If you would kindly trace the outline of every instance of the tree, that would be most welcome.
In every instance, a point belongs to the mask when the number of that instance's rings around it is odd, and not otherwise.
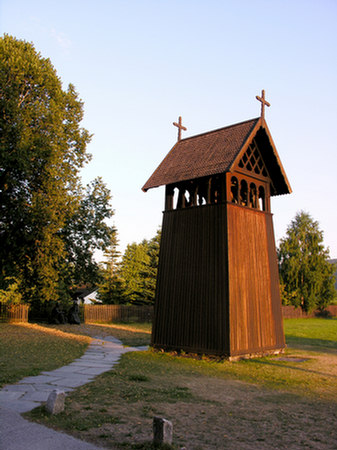
[[[122,286],[123,290],[124,302],[129,304],[138,305],[144,304],[144,280],[142,275],[150,261],[150,258],[148,254],[148,245],[146,239],[142,243],[138,244],[136,243],[128,244],[122,258],[119,271],[119,275],[122,280]]]
[[[67,218],[65,225],[62,230],[62,238],[65,244],[66,259],[65,260],[65,268],[67,283],[70,286],[81,284],[90,284],[95,285],[101,281],[99,266],[95,259],[95,251],[100,250],[104,251],[109,245],[115,233],[115,227],[107,225],[106,220],[111,218],[114,213],[110,205],[111,195],[109,190],[104,183],[102,179],[99,177],[87,185],[85,190],[82,190],[79,206],[74,213]]]
[[[148,263],[144,267],[141,273],[141,275],[143,282],[143,291],[142,295],[144,300],[144,303],[149,304],[154,304],[156,287],[157,275],[159,259],[160,244],[161,234],[161,230],[159,229],[156,234],[151,240],[146,242],[147,248],[147,253],[149,257]]]
[[[139,245],[135,242],[127,246],[120,262],[117,248],[117,237],[112,238],[111,244],[108,251],[105,255],[107,259],[104,265],[102,272],[103,281],[99,287],[99,297],[104,303],[121,304],[146,305],[150,305],[154,304],[159,255],[161,230],[158,230],[156,236],[150,240],[144,239]]]
[[[335,281],[334,276],[335,269],[334,265],[329,263],[329,250],[324,248],[323,241],[323,233],[319,228],[318,222],[314,221],[308,213],[302,211],[297,213],[294,219],[287,228],[286,237],[281,240],[278,252],[278,257],[283,301],[292,304],[296,307],[300,307],[307,312],[317,309],[323,310],[334,300],[336,293],[334,286]]]
[[[5,281],[7,282],[7,289],[0,289],[0,307],[2,303],[3,304],[6,304],[10,306],[17,305],[15,304],[20,304],[22,301],[22,295],[20,292],[19,288],[19,284],[15,278],[8,277]]]
[[[117,248],[118,243],[117,232],[115,229],[111,236],[110,244],[104,254],[106,259],[103,264],[104,268],[101,271],[101,275],[102,281],[99,285],[99,299],[106,304],[120,304],[124,303],[123,284],[119,274],[119,260],[120,254]]]
[[[140,305],[153,305],[155,297],[156,282],[158,266],[161,231],[159,230],[154,238],[150,240],[144,239],[140,244],[134,243],[128,245],[123,256],[118,269],[118,275],[121,279],[122,293],[122,297],[121,302]]]
[[[0,289],[4,284],[4,279],[14,276],[22,288],[26,300],[41,302],[48,300],[57,300],[60,280],[60,266],[63,265],[66,253],[62,230],[76,211],[82,200],[79,171],[91,157],[86,151],[86,147],[90,140],[89,132],[79,126],[83,116],[83,106],[72,84],[65,91],[49,59],[43,58],[34,48],[33,44],[5,35],[0,41]]]

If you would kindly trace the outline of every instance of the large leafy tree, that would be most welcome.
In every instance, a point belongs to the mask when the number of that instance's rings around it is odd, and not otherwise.
[[[98,250],[105,251],[110,244],[111,240],[115,233],[115,228],[107,224],[106,220],[112,217],[113,211],[110,205],[111,196],[109,190],[104,183],[102,179],[98,177],[83,189],[79,205],[75,212],[67,218],[64,228],[62,230],[62,237],[65,244],[66,255],[65,266],[66,277],[69,285],[73,286],[81,284],[87,284],[96,285],[100,280],[100,270],[95,258],[95,252]]]
[[[14,277],[24,294],[24,298],[32,303],[58,299],[60,283],[64,283],[65,264],[69,262],[73,265],[74,279],[85,257],[92,252],[94,245],[103,246],[108,229],[99,221],[113,213],[107,210],[108,194],[100,180],[96,180],[84,193],[80,182],[79,171],[90,158],[85,148],[91,139],[88,131],[80,126],[83,115],[83,106],[72,84],[65,90],[49,59],[43,58],[35,49],[33,44],[5,35],[0,41],[0,288],[7,288],[6,283]],[[80,230],[80,225],[85,219],[87,213],[90,223]],[[81,245],[85,242],[83,251],[75,241],[79,235]],[[93,227],[97,232],[93,238]]]
[[[278,256],[281,284],[281,289],[284,303],[292,304],[296,307],[300,307],[307,312],[317,309],[323,310],[334,300],[336,293],[334,286],[335,280],[334,278],[335,266],[329,263],[329,250],[324,248],[323,241],[323,233],[319,228],[318,222],[313,220],[308,213],[302,211],[297,214],[287,229],[286,236],[280,242],[278,250]]]

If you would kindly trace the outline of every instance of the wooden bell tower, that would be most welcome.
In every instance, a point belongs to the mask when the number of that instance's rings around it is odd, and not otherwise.
[[[162,185],[166,186],[165,202],[155,304],[155,312],[151,344],[156,348],[226,356],[232,358],[279,352],[285,345],[282,318],[277,261],[270,201],[271,196],[290,193],[291,189],[264,118],[264,108],[269,105],[263,95],[257,98],[262,104],[260,117],[184,139],[180,138],[181,129],[185,129],[180,122],[173,124],[179,127],[178,141],[143,187],[144,191]]]

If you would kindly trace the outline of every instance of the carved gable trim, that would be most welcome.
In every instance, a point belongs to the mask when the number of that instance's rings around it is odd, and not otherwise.
[[[249,173],[253,176],[262,177],[266,179],[271,179],[259,149],[255,139],[253,139],[246,151],[236,165],[236,169],[240,171],[242,170]]]

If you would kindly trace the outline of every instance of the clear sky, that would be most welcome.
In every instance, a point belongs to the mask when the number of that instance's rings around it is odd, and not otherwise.
[[[85,104],[85,117],[82,125],[95,135],[87,149],[94,157],[83,171],[84,184],[100,175],[112,192],[115,215],[113,220],[118,230],[122,250],[131,242],[153,237],[161,223],[165,189],[159,188],[143,193],[141,188],[176,141],[177,129],[171,124],[181,115],[187,130],[183,138],[260,116],[260,103],[254,99],[264,88],[271,107],[266,109],[266,120],[293,191],[291,195],[272,198],[276,241],[284,236],[287,226],[299,210],[308,211],[324,231],[324,244],[330,248],[331,257],[337,257],[337,0],[142,0],[0,0],[0,31],[31,42],[42,55],[50,58],[66,88],[72,82]]]

